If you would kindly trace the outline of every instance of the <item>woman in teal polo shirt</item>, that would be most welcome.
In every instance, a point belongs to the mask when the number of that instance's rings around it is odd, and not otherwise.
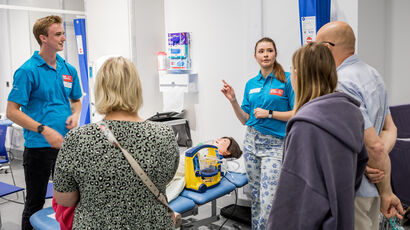
[[[277,53],[274,41],[271,38],[265,37],[256,42],[254,56],[261,68],[259,74],[251,79],[246,84],[242,106],[239,106],[233,88],[223,80],[224,85],[221,91],[230,102],[237,117],[242,124],[248,126],[245,137],[243,149],[249,183],[251,188],[252,196],[252,229],[265,229],[267,221],[276,189],[282,162],[283,141],[285,134],[286,124],[293,114],[294,98],[294,92],[291,85],[290,73],[284,71],[282,67],[276,60]]]

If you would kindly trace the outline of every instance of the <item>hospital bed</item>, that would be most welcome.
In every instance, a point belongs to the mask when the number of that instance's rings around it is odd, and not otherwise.
[[[187,223],[183,222],[181,229],[196,229],[201,226],[205,226],[219,220],[219,216],[217,213],[217,199],[229,194],[236,189],[242,187],[247,184],[248,180],[247,179],[246,174],[234,173],[230,172],[224,177],[222,179],[218,186],[208,189],[203,193],[201,193],[185,189],[180,196],[185,197],[195,202],[197,206],[203,205],[211,202],[211,215],[206,218],[192,221]]]
[[[186,189],[175,199],[169,203],[170,207],[176,212],[181,213],[183,217],[198,215],[198,206],[211,202],[211,215],[207,218],[196,220],[196,219],[189,221],[184,220],[181,229],[196,229],[201,226],[206,226],[220,219],[217,213],[217,207],[216,200],[247,184],[248,180],[245,174],[229,172],[226,175],[217,186],[209,189],[203,193],[192,191]],[[54,215],[55,215],[54,211],[51,206],[37,212],[30,217],[30,221],[35,230],[56,230],[60,229],[59,224],[55,219]]]

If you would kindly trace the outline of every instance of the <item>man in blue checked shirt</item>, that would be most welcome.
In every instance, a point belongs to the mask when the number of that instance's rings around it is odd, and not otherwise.
[[[360,109],[362,113],[365,123],[364,138],[369,157],[368,166],[366,170],[366,174],[363,178],[360,186],[356,193],[355,204],[355,229],[368,230],[379,229],[379,210],[388,218],[394,216],[401,217],[400,213],[403,213],[403,209],[399,199],[393,194],[390,182],[390,175],[391,169],[389,153],[394,146],[397,135],[397,129],[392,119],[387,102],[387,94],[383,80],[380,75],[374,68],[363,62],[354,54],[355,50],[355,36],[351,27],[345,22],[338,21],[325,24],[318,32],[316,41],[326,44],[333,54],[337,66],[338,82],[338,89],[352,96],[361,103]]]

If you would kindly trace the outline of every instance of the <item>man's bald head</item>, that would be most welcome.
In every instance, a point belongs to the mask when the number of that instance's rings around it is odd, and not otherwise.
[[[316,41],[319,42],[331,42],[335,44],[337,46],[344,49],[344,51],[354,54],[355,48],[355,41],[356,41],[354,33],[352,29],[349,24],[346,23],[341,21],[334,21],[336,22],[332,22],[328,23],[321,27],[317,34]]]

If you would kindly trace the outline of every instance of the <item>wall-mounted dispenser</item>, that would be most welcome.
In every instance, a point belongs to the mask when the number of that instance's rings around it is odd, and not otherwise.
[[[198,74],[179,74],[165,73],[159,75],[159,86],[160,92],[165,92],[170,90],[168,89],[173,87],[180,88],[185,93],[196,93],[198,92],[197,83],[198,78]]]
[[[159,88],[163,95],[163,111],[166,112],[174,111],[176,112],[180,112],[184,109],[183,104],[184,106],[184,97],[185,93],[194,93],[198,92],[197,84],[198,78],[198,74],[192,74],[188,73],[184,74],[160,73],[159,78]]]
[[[178,33],[168,33],[168,54],[170,66],[170,69],[178,69],[187,70],[191,68],[190,51],[190,34],[186,32],[180,32]]]
[[[179,112],[183,111],[184,97],[184,93],[197,93],[198,91],[197,83],[198,79],[198,74],[191,73],[190,44],[190,34],[186,32],[180,32],[176,33],[168,33],[168,37],[167,52],[160,52],[157,54],[158,58],[159,88],[163,95],[163,112],[170,112],[172,111]],[[164,60],[165,55],[168,57]]]

